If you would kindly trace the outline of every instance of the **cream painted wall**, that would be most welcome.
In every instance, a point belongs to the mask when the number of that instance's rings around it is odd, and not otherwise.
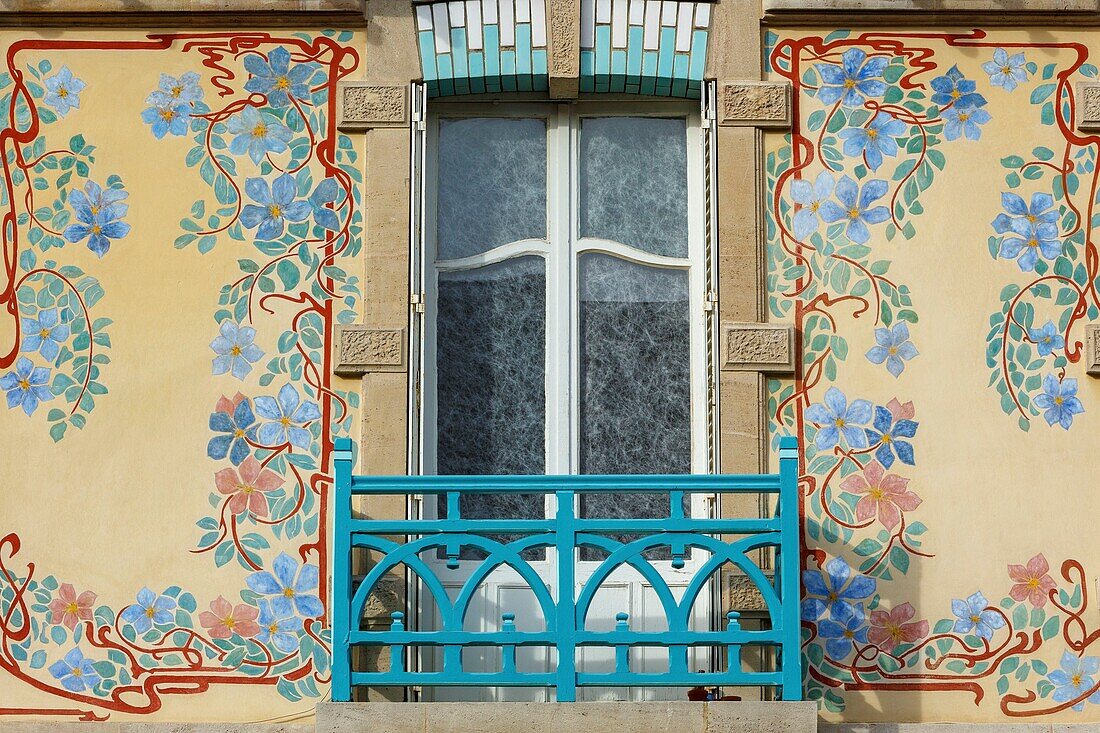
[[[335,133],[332,89],[358,66],[359,33],[206,31],[169,37],[106,30],[94,32],[5,33],[0,38],[11,62],[0,95],[5,120],[20,72],[36,109],[47,115],[33,141],[9,128],[1,133],[14,199],[3,211],[22,217],[5,241],[9,310],[3,315],[0,377],[14,404],[0,413],[7,445],[0,462],[0,659],[0,715],[30,708],[121,720],[152,715],[164,720],[262,720],[310,715],[327,686],[329,633],[324,618],[327,540],[321,512],[329,484],[331,439],[358,432],[358,383],[330,376],[333,324],[360,319],[362,142]],[[55,378],[61,372],[82,381],[65,352],[27,340],[41,326],[23,320],[16,353],[15,304],[24,320],[49,310],[25,296],[57,276],[24,277],[41,267],[69,277],[91,308],[96,353],[110,356],[93,380],[93,406],[76,406]],[[111,219],[130,226],[100,258],[88,248],[89,237],[39,239],[42,227],[26,219],[28,189],[45,227],[61,232],[75,223],[85,179],[103,185],[119,175],[127,209],[97,221],[105,233]],[[253,408],[248,458],[208,447],[219,402],[240,392]],[[211,115],[157,138],[142,113],[166,99],[147,101],[166,73],[185,90],[167,106],[182,115]],[[230,338],[254,364],[216,375],[214,342],[225,321],[256,329],[253,354],[246,331]],[[19,383],[23,358],[44,369],[58,392],[26,414]],[[291,197],[277,197],[283,224],[279,235],[258,220],[271,214],[253,177],[272,183],[292,170]],[[254,158],[233,143],[240,129],[250,136],[258,124],[289,142]],[[167,612],[153,617],[150,631],[127,640],[127,631],[145,625],[138,594],[147,587]],[[206,613],[220,596],[235,606],[233,634]],[[45,95],[61,83],[80,103],[59,116],[64,104]],[[63,583],[97,596],[76,598],[81,618],[64,616],[70,598]],[[291,98],[282,100],[261,82],[289,76]],[[74,326],[57,342],[79,356],[86,351]],[[250,313],[232,307],[260,274]],[[95,667],[70,657],[82,680],[56,664],[74,649]],[[304,429],[285,442],[278,412],[288,411],[288,427]],[[211,153],[230,175],[203,175]],[[74,165],[65,148],[96,147]],[[221,230],[209,238],[176,239],[200,229]],[[16,171],[24,167],[43,183],[29,187]],[[236,190],[255,211],[240,217]],[[279,48],[291,51],[289,69],[281,65]],[[237,499],[238,484],[260,489]],[[197,105],[186,73],[203,93]],[[69,425],[56,443],[50,427]],[[44,153],[48,169],[28,165]],[[256,459],[270,472],[256,479]],[[72,168],[71,181],[59,185],[58,177]],[[256,106],[261,118],[241,117]],[[289,582],[297,597],[279,592]],[[84,319],[74,301],[71,318]]]
[[[1074,133],[1072,109],[1054,110],[1051,99],[1074,105],[1073,82],[1095,80],[1096,67],[1082,66],[1099,39],[1091,30],[912,32],[877,30],[865,32],[778,32],[767,39],[771,77],[795,82],[796,122],[792,136],[768,135],[769,261],[770,319],[796,323],[804,359],[797,379],[770,383],[772,435],[800,434],[808,446],[803,478],[808,544],[804,640],[812,664],[807,694],[821,700],[827,719],[863,721],[999,721],[1025,717],[1068,722],[1100,721],[1100,708],[1089,697],[1100,685],[1095,597],[1100,555],[1089,538],[1099,508],[1091,446],[1100,425],[1100,383],[1085,374],[1084,327],[1098,318],[1096,249],[1086,215],[1079,228],[1071,206],[1086,212],[1096,195],[1095,158],[1100,138]],[[1017,194],[1030,204],[1035,193],[1053,194],[1053,224],[1036,272],[999,253],[1005,236],[992,224],[1003,211],[1002,192]],[[895,434],[915,450],[911,466],[894,450],[885,483],[875,471],[863,482],[857,477],[880,456],[873,411],[896,399],[895,414],[911,401],[914,422]],[[1082,411],[1065,428],[1049,424],[1038,404],[1048,374],[1060,391],[1074,384]],[[873,170],[857,142],[845,153],[845,136],[856,135],[881,112],[877,141],[895,137],[902,149]],[[1024,287],[1017,316],[1024,329],[1011,329],[1007,378],[1024,407],[1000,396],[1002,304],[1016,295]],[[818,220],[796,228],[797,210],[805,218],[819,196],[804,192],[828,168],[820,193],[840,206],[838,225]],[[846,176],[857,182],[862,195],[870,180],[884,181],[880,200],[844,201],[832,185]],[[855,431],[834,439],[823,427],[831,420],[826,393],[835,386],[847,402],[840,414]],[[1048,322],[1066,343],[1041,356],[1023,333]],[[953,612],[953,604],[980,592],[975,604],[986,640]],[[860,219],[885,202],[887,211],[871,215],[863,248],[846,226],[851,208]],[[902,349],[902,371],[893,375],[875,349],[876,342]],[[941,88],[979,94],[954,105],[930,98]],[[891,330],[904,310],[913,356]],[[948,140],[960,108],[978,128],[960,127],[958,139]],[[1012,576],[1035,577],[1041,591],[1030,597]],[[869,484],[896,509],[881,506],[857,491]],[[1019,69],[1014,90],[1000,74],[1003,66]],[[814,593],[823,585],[841,595],[839,605]],[[852,78],[857,96],[844,100],[844,80]],[[1074,294],[1068,306],[1057,301],[1061,287]],[[1024,217],[1017,224],[1026,235],[1034,233]],[[1071,194],[1061,195],[1063,167]],[[953,68],[973,85],[956,83]],[[838,619],[856,638],[845,640]],[[1082,290],[1082,313],[1072,315]],[[907,287],[911,305],[895,288]],[[1047,201],[1029,213],[1043,215]]]

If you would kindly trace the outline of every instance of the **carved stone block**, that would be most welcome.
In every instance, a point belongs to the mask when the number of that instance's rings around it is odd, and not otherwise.
[[[1093,132],[1100,131],[1100,83],[1078,83],[1076,98],[1078,113],[1077,126],[1082,131]]]
[[[1100,324],[1092,324],[1087,326],[1085,331],[1086,337],[1086,349],[1085,353],[1086,367],[1086,372],[1091,376],[1100,377]]]
[[[580,0],[545,0],[548,17],[549,34],[548,55],[548,72],[550,96],[555,99],[576,98],[579,92]]]
[[[381,127],[403,127],[409,124],[407,93],[407,87],[403,85],[385,85],[373,84],[361,81],[349,81],[339,83],[338,104],[338,127],[342,130],[360,130]]]
[[[747,323],[722,323],[722,339],[724,350],[722,369],[732,371],[754,371],[774,373],[788,373],[793,371],[795,366],[794,331],[792,326],[777,324]]]
[[[336,331],[336,357],[334,373],[344,376],[357,376],[371,372],[388,372],[403,371],[405,367],[405,341],[404,330],[382,329],[369,328],[362,325],[340,325]]]
[[[739,572],[733,572],[728,574],[728,587],[729,591],[728,604],[728,609],[740,612],[749,611],[766,611],[767,607],[762,595],[751,578]]]
[[[791,88],[790,83],[723,81],[718,84],[719,106],[719,124],[726,126],[740,126],[790,129],[792,123],[791,110]]]

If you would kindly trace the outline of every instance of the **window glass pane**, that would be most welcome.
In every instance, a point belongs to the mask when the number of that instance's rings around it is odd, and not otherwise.
[[[440,121],[438,176],[438,260],[456,259],[477,254],[511,242],[530,238],[546,239],[546,192],[547,140],[545,120],[538,119],[472,118]]]
[[[526,256],[471,270],[439,273],[437,352],[437,473],[468,475],[545,473],[545,267],[541,257]],[[544,503],[542,495],[471,495],[462,497],[461,512],[466,517],[544,518]],[[444,500],[440,497],[440,516],[445,516]]]
[[[580,236],[607,239],[660,255],[686,258],[688,250],[686,121],[682,119],[610,117],[584,119],[581,126],[579,160],[580,166]]]
[[[651,267],[600,254],[587,254],[580,257],[579,355],[580,359],[580,472],[586,474],[662,474],[689,473],[691,468],[690,395],[689,283],[687,271]],[[670,516],[668,495],[582,495],[581,514],[586,517],[622,517],[649,518]],[[588,550],[583,552],[582,559],[595,559]]]

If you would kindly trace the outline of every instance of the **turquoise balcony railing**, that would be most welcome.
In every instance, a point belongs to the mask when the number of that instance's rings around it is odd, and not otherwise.
[[[578,687],[615,687],[774,686],[783,700],[800,700],[802,686],[799,641],[799,542],[796,440],[781,441],[778,474],[755,475],[507,476],[353,476],[350,440],[337,440],[335,460],[332,699],[350,701],[352,686],[555,687],[558,701],[575,701]],[[617,567],[629,565],[653,586],[668,623],[666,632],[632,631],[626,614],[619,613],[614,631],[589,630],[585,625],[597,591]],[[735,565],[756,584],[770,615],[769,629],[743,629],[732,612],[715,631],[690,630],[691,608],[708,581],[725,564]],[[508,565],[530,586],[545,619],[545,631],[516,631],[513,614],[505,612],[499,632],[465,631],[465,617],[477,590],[494,569]],[[403,613],[395,613],[389,630],[364,630],[359,621],[371,592],[387,573],[411,570],[438,607],[441,628],[421,631],[408,628]],[[543,520],[472,519],[460,516],[462,494],[556,494],[556,516]],[[670,516],[657,519],[578,518],[573,505],[578,493],[669,494]],[[443,495],[448,509],[445,519],[376,520],[354,518],[351,497],[371,495]],[[683,497],[692,494],[777,493],[775,516],[768,518],[691,518],[684,510]],[[535,548],[554,548],[558,559],[576,558],[579,547],[591,547],[606,555],[580,585],[573,561],[556,562],[556,599],[524,556]],[[659,546],[682,569],[688,548],[697,548],[705,559],[678,600],[646,554]],[[462,547],[477,548],[483,556],[453,601],[438,574],[451,571],[423,557],[439,553],[456,569]],[[524,645],[557,649],[557,670],[543,672],[518,671],[515,651]],[[667,647],[669,670],[659,673],[635,672],[630,662],[634,647]],[[389,647],[390,665],[387,671],[355,671],[351,664],[354,647]],[[462,651],[465,647],[499,648],[501,670],[490,672],[464,669]],[[578,648],[614,649],[614,671],[588,672],[577,669]],[[725,671],[691,671],[689,652],[692,647],[724,647]],[[741,651],[746,644],[775,648],[774,671],[743,670]],[[406,667],[406,649],[442,648],[442,669],[420,671]],[[379,560],[356,587],[352,577],[351,556],[354,548],[368,548]],[[772,580],[748,557],[754,549],[775,548],[775,571]]]

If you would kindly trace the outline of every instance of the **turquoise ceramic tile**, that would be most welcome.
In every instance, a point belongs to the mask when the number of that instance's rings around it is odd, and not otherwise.
[[[628,76],[637,77],[641,75],[644,40],[644,29],[640,27],[630,27],[628,33],[627,72]]]
[[[688,75],[689,80],[701,81],[705,72],[707,43],[707,32],[703,30],[696,30],[693,34],[691,46],[690,61]]]
[[[641,89],[641,93],[647,95],[651,95],[655,93],[655,79],[657,71],[658,59],[658,52],[654,51],[645,51],[643,55]]]
[[[433,98],[440,96],[439,90],[439,86],[438,81],[432,81],[426,82],[426,91],[428,96]]]
[[[516,79],[518,91],[531,91],[533,87],[531,75],[532,69],[531,26],[527,24],[516,24]]]
[[[675,28],[661,27],[658,53],[657,76],[664,79],[671,79],[673,72],[673,63],[675,52],[675,40],[676,32]]]
[[[613,50],[611,56],[611,68],[610,91],[620,93],[625,91],[625,84],[627,60],[627,52],[623,50]]]
[[[434,33],[431,31],[422,31],[418,35],[421,62],[423,77],[426,82],[437,79],[436,58],[434,40]]]
[[[437,56],[437,61],[439,73],[439,80],[440,96],[449,96],[455,94],[455,87],[453,79],[452,60],[450,54],[441,54]]]
[[[533,78],[533,86],[535,91],[544,91],[548,90],[548,68],[547,51],[544,49],[536,49],[532,51],[533,69],[532,80]]]
[[[487,86],[496,77],[496,91],[499,91],[500,62],[499,29],[498,25],[485,25],[483,29],[485,61],[485,73],[487,80]]]
[[[580,53],[579,65],[580,87],[580,91],[585,92],[594,92],[594,73],[595,55],[593,51],[589,50],[582,50]]]
[[[607,91],[607,85],[609,80],[611,59],[611,30],[609,26],[597,26],[595,30],[595,67],[596,91]]]
[[[501,82],[503,91],[511,92],[517,90],[516,77],[516,51],[512,50],[506,50],[501,52]]]
[[[483,51],[475,51],[469,53],[469,71],[470,87],[471,93],[477,94],[486,92],[485,72],[485,57]]]
[[[683,53],[679,53],[675,55],[673,66],[673,79],[671,92],[672,96],[681,97],[685,97],[687,90],[687,81],[689,61],[688,55]]]
[[[456,28],[451,30],[452,57],[455,94],[461,95],[470,93],[466,36],[466,30],[462,28]]]

